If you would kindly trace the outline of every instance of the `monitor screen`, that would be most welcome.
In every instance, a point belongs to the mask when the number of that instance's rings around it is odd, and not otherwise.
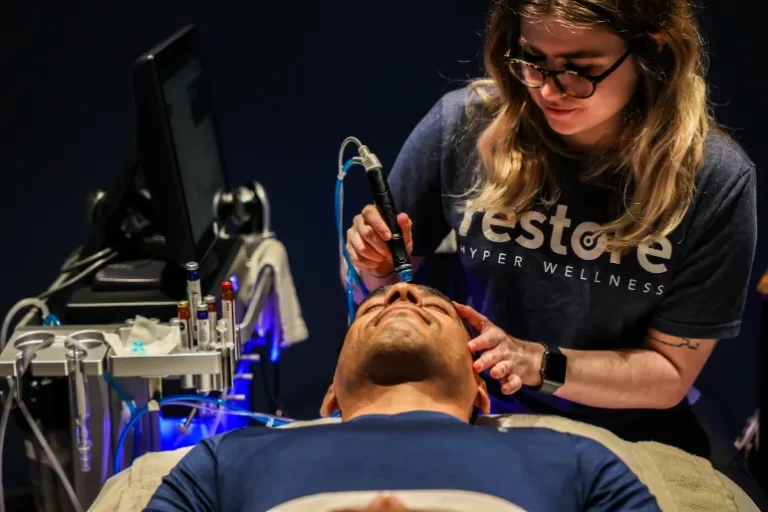
[[[211,96],[199,58],[192,58],[180,63],[176,70],[161,84],[166,106],[181,179],[193,237],[197,245],[214,219],[213,200],[217,191],[222,190],[226,187],[221,157],[214,125]]]

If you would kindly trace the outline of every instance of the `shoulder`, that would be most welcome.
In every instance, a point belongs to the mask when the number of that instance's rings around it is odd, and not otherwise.
[[[476,426],[475,436],[484,434],[496,442],[502,439],[516,450],[523,449],[535,452],[536,456],[544,460],[555,459],[576,461],[578,451],[583,450],[586,445],[582,444],[580,437],[548,428],[534,427],[517,427],[509,429],[501,428],[495,429],[484,426]],[[498,432],[505,435],[499,436]]]
[[[226,433],[215,435],[205,440],[200,444],[208,444],[208,449],[216,453],[223,451],[233,450],[237,451],[242,450],[245,445],[250,449],[268,445],[283,437],[288,432],[297,429],[284,429],[253,427],[245,427],[240,429],[234,430]]]
[[[734,166],[742,168],[754,167],[754,164],[740,145],[728,134],[716,127],[710,131],[706,138],[704,159],[705,165],[712,164],[722,166]]]
[[[705,144],[702,164],[696,179],[696,185],[691,214],[695,220],[696,225],[701,227],[717,223],[719,219],[730,218],[734,212],[752,210],[756,185],[756,170],[755,165],[738,143],[725,133],[718,129],[714,129],[708,134]]]
[[[563,432],[551,429],[538,427],[523,427],[514,429],[514,442],[527,444],[536,441],[546,441],[546,446],[550,449],[559,453],[564,454],[568,452],[572,454],[579,454],[583,453],[618,460],[618,456],[603,444],[588,437],[567,432]],[[542,446],[537,443],[531,443],[537,446]]]
[[[493,90],[478,83],[447,92],[437,101],[412,131],[401,149],[389,179],[395,182],[405,178],[409,187],[413,185],[414,176],[423,176],[430,180],[424,183],[435,184],[432,180],[439,177],[448,191],[463,191],[467,177],[472,175],[477,138],[491,117],[493,98]]]
[[[440,112],[443,129],[449,133],[458,134],[465,129],[475,131],[487,123],[492,116],[497,91],[491,86],[479,82],[449,92],[442,97],[436,106]]]
[[[632,480],[636,478],[635,474],[619,455],[606,445],[591,438],[576,434],[568,433],[568,441],[573,450],[579,471],[588,482],[598,479],[606,479],[610,480],[623,479]]]
[[[561,461],[570,460],[578,464],[583,471],[591,471],[604,467],[616,465],[620,468],[629,470],[618,455],[602,443],[588,437],[572,433],[538,427],[518,427],[510,430],[508,441],[516,445],[529,447],[538,452],[541,458],[546,458],[547,455],[554,457]]]
[[[706,138],[702,165],[697,181],[697,192],[704,193],[714,196],[726,194],[733,192],[733,188],[753,176],[755,172],[755,165],[738,143],[726,133],[718,129],[713,129]]]

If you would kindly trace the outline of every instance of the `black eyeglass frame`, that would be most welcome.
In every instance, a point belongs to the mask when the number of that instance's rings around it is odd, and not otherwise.
[[[594,95],[598,85],[619,68],[629,56],[632,52],[628,50],[611,66],[605,71],[599,75],[595,76],[583,74],[573,70],[559,70],[555,71],[545,69],[537,65],[521,59],[511,57],[511,50],[508,50],[504,56],[504,61],[506,62],[510,72],[517,80],[527,88],[536,89],[543,87],[549,77],[553,78],[553,82],[562,93],[577,99],[587,99]],[[558,77],[563,74],[570,75],[585,79],[592,84],[592,90],[590,94],[586,96],[576,96],[567,92]],[[542,75],[543,79],[541,85],[533,86],[527,83],[512,70],[512,65],[516,63],[526,65],[531,67]]]

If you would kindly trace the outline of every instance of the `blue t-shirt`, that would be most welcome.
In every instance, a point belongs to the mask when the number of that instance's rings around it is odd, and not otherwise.
[[[560,157],[551,159],[562,193],[552,208],[538,207],[512,221],[493,217],[495,212],[459,213],[478,166],[476,142],[488,119],[476,94],[464,89],[448,93],[433,107],[408,138],[390,173],[389,182],[397,208],[413,220],[414,256],[430,256],[452,229],[456,232],[462,272],[461,285],[466,296],[453,298],[467,302],[512,336],[566,348],[588,350],[641,348],[649,327],[679,337],[724,339],[738,335],[756,244],[756,167],[736,144],[721,133],[711,132],[706,142],[704,162],[697,179],[694,201],[681,225],[663,243],[618,255],[607,252],[590,233],[599,225],[614,220],[622,199],[605,184],[583,183],[581,162]],[[641,411],[595,409],[525,389],[513,397],[496,396],[499,400],[515,401],[536,412],[560,414],[616,430],[621,423],[635,423],[643,418]]]
[[[336,491],[407,490],[460,490],[481,493],[506,500],[530,512],[609,511],[659,511],[657,501],[626,465],[604,446],[589,439],[544,429],[517,428],[506,431],[470,425],[442,413],[412,412],[389,416],[364,416],[341,424],[289,429],[247,428],[204,440],[185,456],[164,480],[145,510],[152,512],[189,511],[263,511],[298,498]]]

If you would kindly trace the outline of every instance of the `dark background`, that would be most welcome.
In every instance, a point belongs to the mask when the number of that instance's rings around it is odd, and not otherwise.
[[[346,325],[344,295],[339,284],[332,197],[339,143],[348,135],[358,136],[389,166],[412,128],[443,93],[478,75],[487,0],[394,0],[375,2],[344,0],[277,2],[137,2],[28,3],[16,6],[10,40],[4,46],[3,82],[13,87],[2,103],[12,115],[2,142],[12,166],[1,166],[0,213],[4,225],[0,256],[3,292],[0,296],[0,317],[19,299],[41,293],[57,275],[58,267],[88,233],[85,196],[94,189],[108,186],[129,154],[133,135],[131,73],[133,60],[187,22],[201,26],[227,170],[233,185],[256,179],[264,185],[272,201],[273,227],[287,249],[311,339],[285,353],[281,390],[288,414],[297,418],[313,417],[332,375],[336,351]],[[762,142],[759,123],[766,113],[766,78],[758,78],[756,49],[757,19],[729,9],[728,3],[712,1],[702,12],[701,21],[710,51],[712,95],[718,120],[733,130],[759,168],[768,164],[768,149]],[[735,437],[758,400],[759,309],[753,286],[740,337],[720,343],[697,386],[718,406],[730,435]],[[354,172],[346,181],[346,220],[369,199],[366,181]],[[17,432],[9,433],[6,461],[24,458]],[[768,246],[763,237],[758,249],[753,285],[766,267]],[[27,482],[22,471],[5,471],[9,487]],[[765,178],[761,172],[759,194],[765,194]],[[766,208],[761,206],[761,223],[765,226]]]

